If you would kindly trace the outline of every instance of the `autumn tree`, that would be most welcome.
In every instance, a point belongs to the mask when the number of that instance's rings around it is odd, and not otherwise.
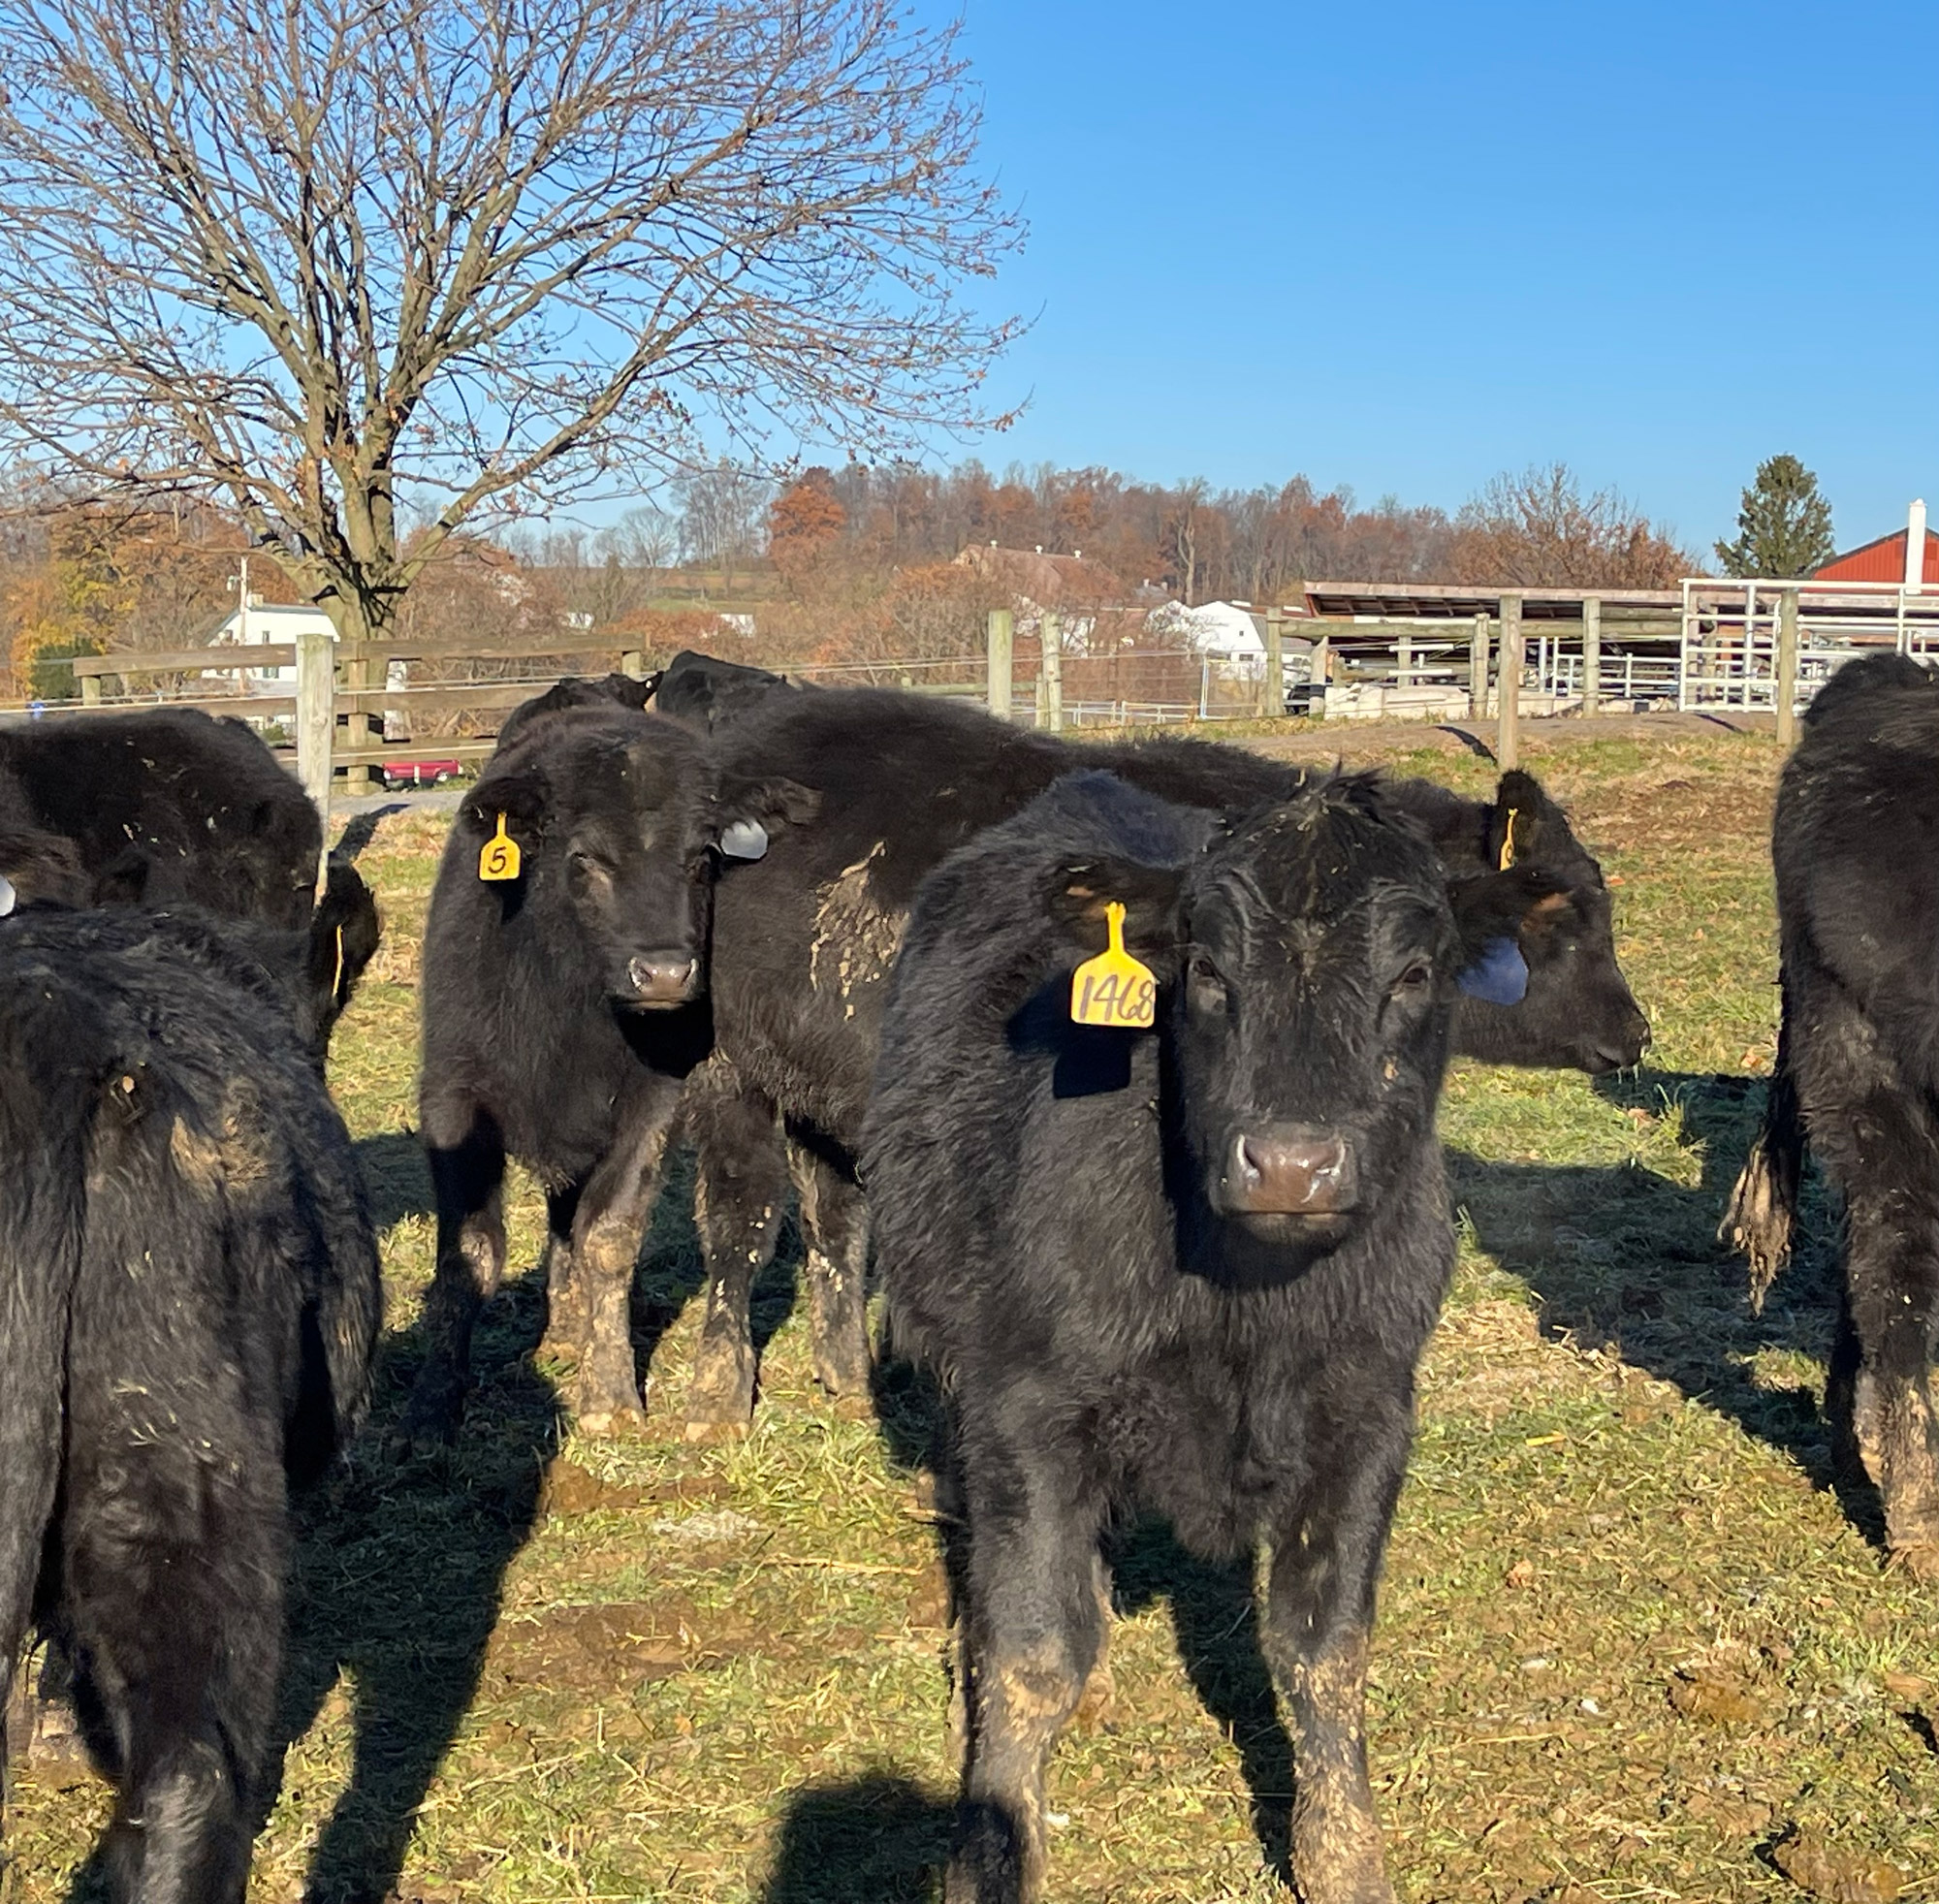
[[[0,110],[0,446],[99,496],[173,494],[219,500],[352,640],[393,627],[402,595],[454,540],[698,465],[701,438],[757,461],[768,436],[838,438],[887,456],[935,430],[990,424],[982,379],[1010,332],[965,306],[963,280],[991,272],[1019,232],[975,165],[978,117],[952,29],[920,26],[893,0],[0,0],[8,77]]]
[[[1753,483],[1742,492],[1736,538],[1714,546],[1727,575],[1738,577],[1806,578],[1831,559],[1835,552],[1829,505],[1819,490],[1816,476],[1796,457],[1781,453],[1758,464]]]
[[[836,492],[833,472],[819,465],[807,470],[777,496],[767,512],[768,551],[778,569],[795,587],[825,558],[842,536],[847,514]]]
[[[1560,462],[1498,475],[1458,512],[1449,553],[1453,579],[1491,587],[1667,588],[1694,571],[1695,561],[1667,529],[1653,523],[1614,492],[1605,490],[1585,494],[1570,466]]]

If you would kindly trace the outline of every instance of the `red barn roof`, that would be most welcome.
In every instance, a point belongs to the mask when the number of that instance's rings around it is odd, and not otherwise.
[[[1816,580],[1900,583],[1905,577],[1908,528],[1904,527],[1840,555],[1814,572]],[[1928,529],[1925,535],[1922,582],[1939,584],[1939,532]]]

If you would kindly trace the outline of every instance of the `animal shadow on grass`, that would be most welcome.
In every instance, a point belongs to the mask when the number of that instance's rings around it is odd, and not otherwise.
[[[947,1857],[953,1809],[906,1779],[878,1773],[849,1782],[806,1787],[791,1797],[780,1830],[774,1866],[761,1895],[762,1904],[925,1904],[940,1896],[942,1870]]]
[[[429,1460],[394,1455],[385,1431],[404,1401],[415,1354],[394,1334],[381,1350],[376,1409],[348,1464],[300,1507],[280,1722],[285,1750],[307,1731],[341,1676],[355,1729],[351,1776],[311,1855],[305,1897],[312,1904],[380,1904],[397,1883],[417,1813],[477,1691],[497,1616],[503,1571],[533,1528],[544,1472],[557,1450],[557,1407],[552,1385],[530,1367],[543,1315],[540,1283],[530,1275],[512,1284],[482,1317],[474,1349],[478,1379],[464,1434],[452,1449]]]
[[[1785,1351],[1826,1365],[1838,1317],[1837,1217],[1823,1184],[1807,1173],[1795,1256],[1758,1316],[1750,1308],[1745,1261],[1715,1235],[1764,1104],[1763,1081],[1736,1075],[1644,1071],[1597,1080],[1597,1094],[1628,1112],[1680,1113],[1684,1133],[1702,1148],[1701,1182],[1690,1189],[1635,1164],[1606,1167],[1504,1164],[1448,1150],[1454,1202],[1471,1220],[1481,1247],[1536,1290],[1543,1333],[1589,1348],[1607,1347],[1796,1460],[1815,1485],[1834,1491],[1850,1521],[1875,1542],[1883,1536],[1876,1492],[1836,1463],[1818,1385],[1760,1374],[1754,1365],[1763,1351]]]
[[[1181,1664],[1205,1708],[1235,1741],[1249,1791],[1254,1828],[1267,1866],[1290,1884],[1289,1832],[1294,1775],[1292,1752],[1261,1648],[1251,1562],[1212,1563],[1188,1553],[1161,1519],[1138,1517],[1107,1534],[1103,1551],[1111,1571],[1114,1611],[1134,1615],[1159,1601],[1167,1602]],[[938,1385],[929,1372],[889,1352],[877,1359],[873,1393],[880,1435],[890,1461],[905,1471],[925,1471],[934,1477],[938,1537],[954,1608],[961,1605],[968,1554],[955,1505],[946,1416]],[[771,1892],[767,1904],[793,1899],[795,1892]],[[823,1892],[803,1890],[801,1898],[819,1897]]]
[[[354,1148],[366,1189],[373,1224],[380,1236],[407,1217],[432,1215],[434,1207],[430,1179],[421,1140],[413,1131],[393,1131],[357,1139]]]

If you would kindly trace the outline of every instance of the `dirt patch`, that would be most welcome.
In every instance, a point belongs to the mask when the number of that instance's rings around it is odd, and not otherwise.
[[[549,1690],[598,1693],[722,1666],[731,1659],[759,1647],[761,1637],[750,1625],[725,1615],[699,1612],[688,1603],[669,1601],[558,1608],[534,1621],[500,1625],[486,1653],[486,1675],[501,1687],[535,1686]]]
[[[1797,1831],[1779,1841],[1771,1850],[1772,1861],[1796,1887],[1824,1904],[1890,1904],[1900,1896],[1904,1877],[1896,1867],[1859,1853],[1836,1849],[1813,1833]]]

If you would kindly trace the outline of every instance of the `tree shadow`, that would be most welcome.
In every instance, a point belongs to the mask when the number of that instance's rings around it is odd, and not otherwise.
[[[1702,1155],[1701,1180],[1689,1187],[1637,1165],[1566,1166],[1488,1162],[1450,1147],[1446,1154],[1453,1197],[1485,1251],[1537,1293],[1543,1333],[1590,1349],[1606,1349],[1717,1412],[1796,1462],[1815,1486],[1834,1491],[1847,1517],[1874,1542],[1883,1539],[1882,1514],[1875,1491],[1834,1459],[1834,1438],[1822,1404],[1823,1381],[1840,1314],[1836,1210],[1821,1183],[1807,1174],[1795,1258],[1758,1315],[1751,1311],[1745,1263],[1715,1233],[1764,1109],[1764,1082],[1737,1075],[1644,1071],[1597,1080],[1597,1095],[1625,1111],[1676,1116]]]
[[[954,1806],[904,1778],[880,1773],[849,1782],[806,1787],[790,1798],[780,1830],[775,1863],[760,1896],[763,1904],[925,1904],[940,1896]]]

